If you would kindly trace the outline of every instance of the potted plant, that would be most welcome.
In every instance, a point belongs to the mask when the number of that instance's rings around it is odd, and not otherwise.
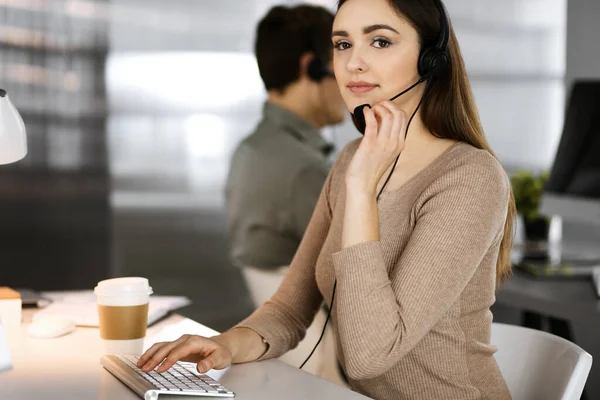
[[[511,179],[512,186],[518,213],[522,215],[525,229],[525,236],[528,242],[548,241],[550,222],[551,218],[539,214],[539,210],[543,189],[548,179],[548,172],[543,172],[539,174],[534,174],[529,171],[522,170],[517,172]]]

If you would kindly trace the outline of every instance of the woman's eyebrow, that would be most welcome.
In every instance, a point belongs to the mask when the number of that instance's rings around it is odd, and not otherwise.
[[[388,25],[384,24],[374,24],[363,28],[363,32],[364,34],[368,34],[374,31],[383,29],[385,30],[389,30],[397,34],[399,34],[399,32],[395,29]]]
[[[368,34],[378,30],[389,30],[397,34],[400,34],[397,30],[390,26],[385,24],[373,24],[375,25],[370,25],[363,28],[363,34]],[[347,37],[349,36],[348,32],[343,30],[332,31],[332,37],[338,36]]]
[[[337,30],[339,31],[333,31],[331,36],[333,37],[338,36],[347,37],[349,36],[348,32],[341,30]]]

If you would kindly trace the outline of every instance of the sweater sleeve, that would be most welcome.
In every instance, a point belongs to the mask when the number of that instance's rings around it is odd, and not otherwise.
[[[361,380],[381,375],[400,361],[437,323],[457,300],[492,245],[501,239],[507,213],[509,186],[507,177],[499,165],[475,165],[470,164],[441,177],[436,189],[417,212],[415,227],[404,250],[392,271],[388,274],[380,241],[358,244],[334,254],[333,258],[339,293],[335,302],[340,339],[346,358],[347,373],[352,379]],[[395,234],[381,231],[382,238]]]
[[[251,329],[258,333],[268,345],[268,349],[260,360],[278,357],[297,346],[304,337],[307,329],[312,322],[323,300],[322,296],[317,286],[315,274],[316,263],[331,225],[331,209],[329,199],[332,181],[343,156],[342,153],[328,175],[305,233],[288,271],[281,285],[271,299],[246,319],[233,328],[243,327]]]

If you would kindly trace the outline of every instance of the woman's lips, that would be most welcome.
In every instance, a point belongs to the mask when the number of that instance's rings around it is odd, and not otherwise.
[[[352,93],[357,94],[363,94],[368,92],[376,88],[378,86],[377,85],[366,82],[352,82],[346,86],[348,87],[348,88]]]

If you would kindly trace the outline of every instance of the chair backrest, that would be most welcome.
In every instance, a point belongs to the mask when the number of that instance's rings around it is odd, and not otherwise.
[[[575,344],[557,336],[544,332],[522,327],[496,323],[492,323],[491,343],[498,347],[495,357],[508,386],[514,400],[528,399],[561,400],[580,400],[592,363],[592,356]]]

